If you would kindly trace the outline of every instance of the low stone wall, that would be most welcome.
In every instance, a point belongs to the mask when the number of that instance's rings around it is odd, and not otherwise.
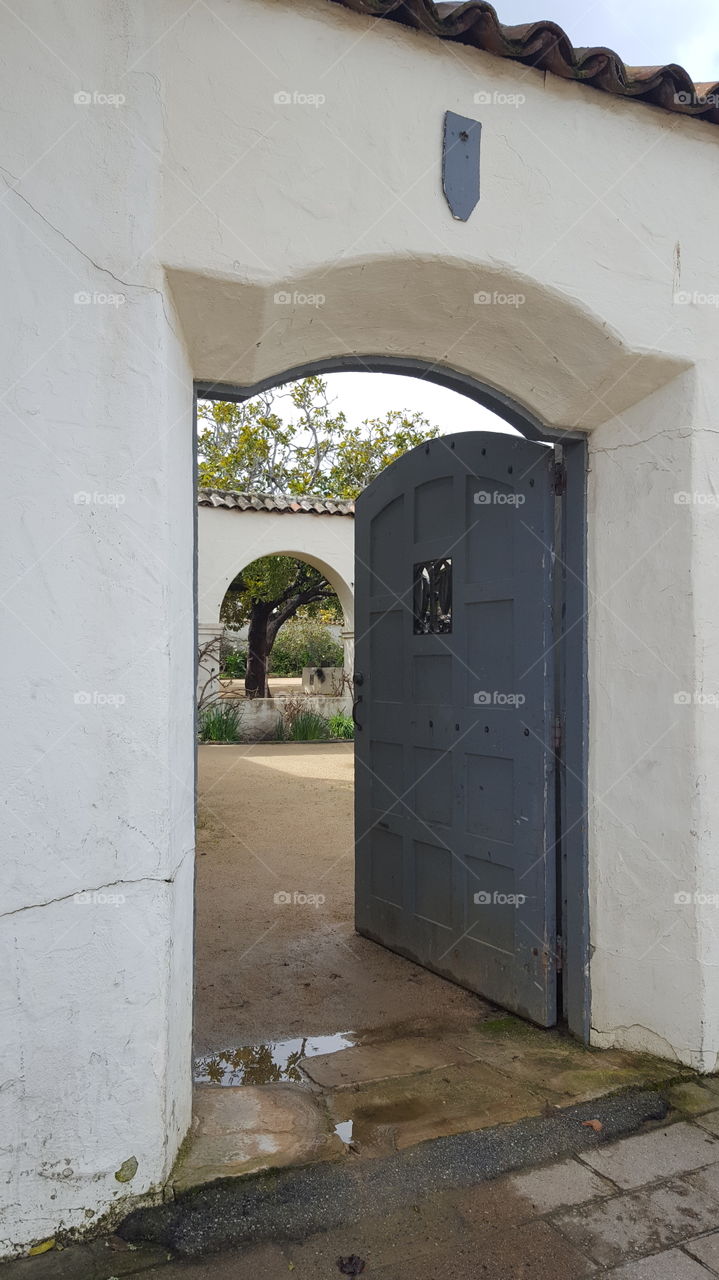
[[[302,669],[302,689],[310,693],[333,697],[340,697],[346,692],[345,683],[345,670],[341,667],[307,667]]]
[[[285,698],[281,695],[274,698],[262,699],[252,699],[240,698],[236,700],[240,710],[240,740],[246,742],[257,742],[275,739],[278,735],[278,723],[282,716]],[[333,697],[309,694],[301,699],[306,708],[328,718],[338,713],[351,715],[352,701],[350,697]],[[300,701],[293,694],[293,702]]]

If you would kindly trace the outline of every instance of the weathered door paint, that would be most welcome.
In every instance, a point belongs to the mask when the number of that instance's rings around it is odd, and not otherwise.
[[[463,433],[423,444],[385,470],[361,496],[356,505],[356,927],[360,933],[540,1024],[556,1021],[556,908],[553,595],[554,455],[546,445],[499,433]]]

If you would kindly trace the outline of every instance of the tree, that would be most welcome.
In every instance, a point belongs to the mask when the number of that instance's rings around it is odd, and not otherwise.
[[[300,611],[317,609],[322,601],[328,603],[336,600],[336,594],[320,572],[305,562],[283,555],[262,557],[245,568],[232,583],[226,595],[221,615],[223,621],[237,627],[249,622],[247,668],[245,680],[246,695],[251,698],[269,696],[268,677],[269,659],[276,636],[281,626]]]
[[[198,410],[201,426],[198,439],[200,487],[269,494],[313,495],[336,498],[354,498],[390,463],[415,446],[441,434],[421,413],[390,410],[385,416],[365,420],[360,426],[348,427],[344,412],[332,410],[325,379],[313,375],[287,387],[281,387],[241,404],[217,401],[200,401]],[[279,415],[286,403],[290,414]]]
[[[201,487],[269,494],[310,495],[354,499],[386,466],[415,446],[441,433],[421,413],[392,410],[382,417],[365,420],[360,426],[348,427],[345,414],[332,408],[324,378],[312,376],[244,402],[199,401],[199,483]],[[223,605],[222,619],[235,625],[249,624],[246,692],[248,697],[267,696],[268,663],[274,640],[283,623],[304,609],[321,608],[337,597],[322,574],[303,562],[284,556],[272,556],[253,562],[232,583]]]

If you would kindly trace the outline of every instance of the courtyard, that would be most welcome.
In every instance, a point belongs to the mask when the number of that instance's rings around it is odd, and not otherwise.
[[[220,1052],[274,1043],[398,1028],[399,1024],[423,1025],[439,1018],[457,1026],[468,1026],[488,1009],[484,1001],[354,933],[353,743],[202,745],[199,749],[199,785],[196,941],[195,1056],[206,1067]]]

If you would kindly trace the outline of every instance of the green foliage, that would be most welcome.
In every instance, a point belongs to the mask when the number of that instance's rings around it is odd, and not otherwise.
[[[329,729],[332,737],[340,739],[350,740],[354,738],[354,723],[352,717],[339,712],[329,718]]]
[[[300,619],[318,618],[323,624],[332,625],[343,625],[344,621],[343,611],[339,599],[335,594],[325,598],[300,607],[295,616]]]
[[[199,401],[199,485],[203,487],[266,493],[309,494],[337,498],[355,498],[384,468],[408,450],[441,433],[421,413],[392,410],[383,417],[367,419],[358,427],[349,427],[344,412],[335,410],[328,397],[326,380],[315,376],[265,392],[246,403]],[[246,678],[247,695],[255,696],[266,688],[268,654],[275,652],[270,664],[277,674],[298,674],[305,665],[342,665],[341,647],[335,644],[331,650],[313,645],[287,657],[286,623],[297,616],[306,624],[318,617],[324,623],[343,616],[336,594],[318,570],[290,556],[267,556],[246,567],[232,583],[222,604],[221,619],[233,627],[249,623],[252,642]]]
[[[338,498],[355,498],[377,475],[398,458],[426,440],[439,436],[439,429],[431,426],[421,414],[390,410],[384,418],[366,419],[360,426],[344,429],[336,444],[328,474],[329,493]]]
[[[222,663],[222,670],[221,674],[232,679],[237,679],[245,676],[247,667],[247,656],[245,651],[237,649],[231,649],[224,656]]]
[[[323,623],[316,619],[307,618],[289,620],[279,631],[272,650],[270,665],[272,674],[287,677],[301,675],[303,667],[342,667],[344,655],[342,646]]]
[[[286,729],[285,740],[292,741],[309,741],[326,740],[330,735],[329,723],[327,718],[318,713],[311,710],[304,710],[297,714]]]
[[[239,738],[239,733],[241,714],[240,708],[235,704],[229,701],[215,703],[202,713],[200,719],[200,741],[205,742],[237,742]]]
[[[221,610],[221,620],[230,626],[241,627],[250,621],[255,605],[271,605],[268,622],[289,611],[290,615],[301,608],[307,617],[319,611],[321,605],[325,605],[342,618],[342,611],[335,593],[325,578],[317,569],[303,561],[286,555],[275,555],[260,558],[247,566],[232,583],[225,596]]]
[[[353,499],[382,470],[403,453],[440,433],[421,413],[392,410],[383,417],[365,420],[359,427],[348,427],[344,412],[332,410],[325,380],[315,375],[285,387],[276,388],[242,404],[216,401],[199,401],[199,485],[204,487],[266,493],[312,494]]]

